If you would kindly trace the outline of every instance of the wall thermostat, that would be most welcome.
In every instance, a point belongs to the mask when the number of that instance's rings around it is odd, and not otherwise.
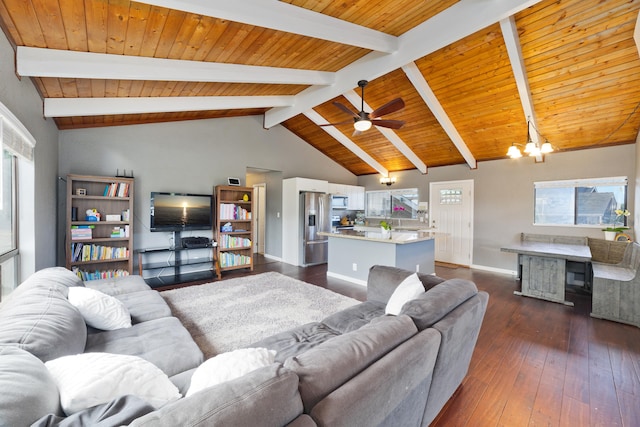
[[[228,177],[228,185],[235,186],[240,186],[240,179],[238,178]]]

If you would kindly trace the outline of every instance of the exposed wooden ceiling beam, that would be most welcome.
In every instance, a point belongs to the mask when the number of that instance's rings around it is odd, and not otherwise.
[[[542,0],[462,0],[407,32],[398,38],[399,44],[398,50],[392,55],[373,52],[345,67],[336,73],[335,83],[331,86],[323,87],[313,86],[299,93],[293,106],[272,109],[266,112],[264,126],[269,128],[331,99],[356,87],[356,82],[362,79],[372,80],[390,72],[474,33],[537,3]]]
[[[321,128],[370,166],[383,176],[388,176],[388,170],[385,168],[378,162],[374,159],[334,126],[322,126]],[[320,125],[329,123],[327,120],[314,110],[309,110],[302,113],[307,117],[317,125]]]
[[[210,82],[281,84],[329,85],[334,83],[334,73],[320,71],[231,64],[117,55],[37,48],[18,46],[16,58],[17,62],[17,73],[22,76],[37,77],[136,80]]]
[[[503,36],[516,82],[517,87],[524,113],[527,126],[533,125],[533,132],[528,132],[533,142],[539,145],[540,139],[537,130],[538,128],[536,116],[525,66],[520,42],[514,17],[511,16],[500,21],[500,25]],[[544,161],[544,155],[540,154],[535,157],[537,163]]]
[[[426,174],[427,172],[427,166],[408,146],[393,130],[386,128],[375,126],[377,130],[391,142],[421,173]],[[374,110],[371,106],[364,102],[360,96],[353,90],[345,93],[343,95],[349,102],[359,110],[363,104],[365,109],[365,110],[370,112]]]
[[[139,0],[144,3],[206,16],[215,17],[241,23],[292,33],[372,50],[390,53],[397,49],[397,37],[393,36],[342,20],[299,7],[276,1],[254,0],[231,1],[227,0]]]
[[[63,117],[151,113],[197,111],[239,109],[268,108],[278,105],[282,106],[291,105],[294,100],[294,96],[197,96],[193,97],[149,97],[127,98],[122,97],[108,98],[45,98],[44,103],[44,117]]]
[[[442,106],[415,63],[412,62],[401,67],[415,88],[427,105],[465,160],[471,169],[477,169],[477,163],[475,158],[459,133],[453,124]]]

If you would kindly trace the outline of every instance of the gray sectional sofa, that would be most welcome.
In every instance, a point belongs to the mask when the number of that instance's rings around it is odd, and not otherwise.
[[[456,279],[446,280],[430,275],[419,275],[425,292],[405,304],[399,316],[385,315],[385,306],[397,286],[411,273],[391,267],[374,266],[369,273],[367,301],[332,315],[323,320],[280,333],[251,345],[276,351],[275,362],[240,377],[174,400],[158,408],[134,395],[119,396],[112,401],[66,416],[61,409],[60,393],[44,362],[79,353],[111,353],[138,356],[161,369],[183,396],[189,387],[192,374],[203,361],[202,354],[186,330],[172,314],[160,294],[147,286],[139,277],[83,283],[67,270],[52,267],[38,272],[21,284],[0,307],[0,425],[84,425],[181,426],[371,426],[380,425],[425,426],[431,423],[466,375],[487,305],[489,295],[479,291],[472,282]],[[88,327],[79,312],[67,299],[69,286],[85,286],[95,288],[122,301],[131,315],[132,327],[107,331]]]

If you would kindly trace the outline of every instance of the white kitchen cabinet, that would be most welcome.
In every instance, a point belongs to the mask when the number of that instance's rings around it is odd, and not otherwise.
[[[365,210],[365,188],[360,186],[349,186],[348,199],[348,210]]]

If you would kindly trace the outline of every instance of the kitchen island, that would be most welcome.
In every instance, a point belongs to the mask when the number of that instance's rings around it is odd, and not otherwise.
[[[328,237],[328,263],[327,276],[338,278],[362,285],[366,285],[369,269],[374,265],[383,265],[394,266],[408,270],[431,274],[435,273],[435,233],[427,231],[391,231],[391,238],[383,236],[381,232],[346,230],[340,230],[330,233],[317,233]]]

